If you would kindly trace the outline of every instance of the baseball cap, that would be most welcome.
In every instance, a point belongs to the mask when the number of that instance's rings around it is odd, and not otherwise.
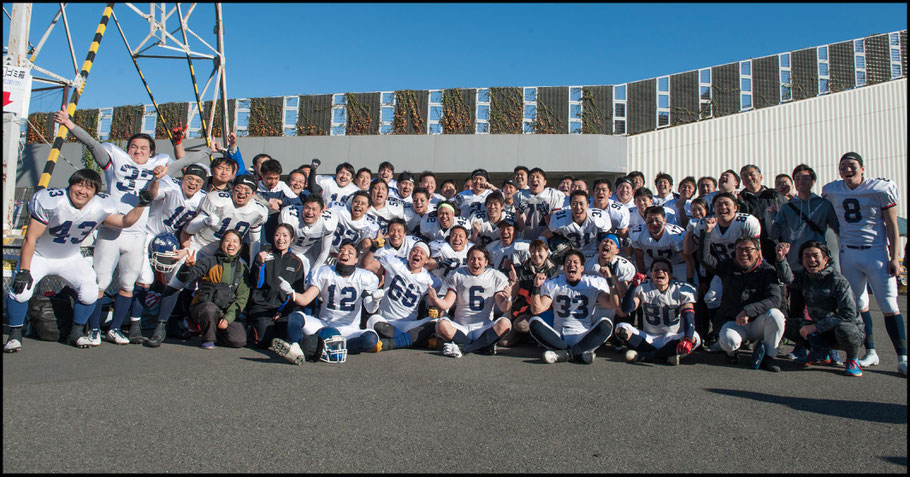
[[[252,192],[257,192],[258,188],[257,184],[252,175],[246,174],[248,175],[244,175],[237,177],[234,181],[234,187],[240,185],[244,185],[250,188]]]
[[[852,159],[857,161],[860,165],[862,167],[864,167],[863,159],[862,159],[861,155],[855,152],[848,152],[841,157],[840,160],[841,161]]]
[[[200,165],[196,164],[192,164],[185,167],[183,174],[184,176],[189,175],[193,175],[199,177],[204,180],[206,179],[208,175],[204,167]]]

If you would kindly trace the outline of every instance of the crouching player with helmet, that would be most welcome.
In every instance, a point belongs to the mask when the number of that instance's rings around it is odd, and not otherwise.
[[[3,352],[15,352],[21,349],[22,327],[35,286],[44,276],[57,275],[77,292],[73,313],[74,326],[69,337],[69,343],[81,348],[100,345],[100,332],[97,337],[97,344],[83,332],[84,326],[95,307],[98,296],[97,277],[91,265],[81,256],[80,245],[89,234],[102,224],[118,229],[130,227],[141,218],[148,203],[148,195],[141,195],[138,204],[126,214],[118,214],[118,204],[109,195],[97,192],[103,187],[100,175],[89,169],[82,169],[73,174],[66,189],[44,189],[37,192],[28,203],[31,218],[22,247],[20,259],[7,299],[10,333]]]
[[[429,246],[421,241],[414,244],[406,260],[390,253],[379,256],[378,263],[384,271],[385,286],[381,293],[381,299],[374,295],[374,307],[367,306],[367,311],[374,313],[367,322],[367,328],[375,330],[380,337],[380,350],[389,350],[399,348],[409,348],[413,346],[427,346],[435,330],[435,319],[431,317],[418,318],[418,314],[420,302],[431,286],[438,287],[440,281],[423,268],[429,258]],[[394,222],[390,222],[391,231]]]
[[[289,283],[280,278],[280,288],[300,307],[308,306],[318,295],[321,305],[318,317],[307,315],[300,311],[292,313],[288,318],[287,342],[276,337],[272,342],[272,350],[289,362],[300,365],[306,360],[314,361],[319,360],[337,362],[347,355],[326,353],[328,343],[325,338],[332,338],[333,348],[341,348],[338,335],[346,341],[346,349],[354,353],[365,351],[379,351],[379,338],[375,330],[359,328],[364,299],[372,300],[372,291],[378,289],[379,281],[376,275],[356,266],[358,259],[358,250],[353,241],[345,241],[340,245],[336,265],[324,265],[312,272],[311,285],[302,293],[297,293]]]
[[[529,322],[531,336],[547,349],[541,357],[547,363],[565,362],[570,359],[590,365],[596,357],[594,350],[603,344],[612,334],[613,325],[610,319],[603,316],[596,318],[594,313],[595,303],[607,308],[616,309],[615,299],[611,299],[610,286],[603,277],[595,275],[584,275],[585,256],[581,251],[571,250],[566,254],[563,274],[545,281],[545,274],[537,274],[530,296],[530,311],[535,315]],[[553,327],[546,323],[539,315],[552,306],[554,311]]]
[[[818,241],[807,241],[800,247],[798,259],[803,269],[793,274],[787,260],[790,244],[783,241],[777,245],[776,269],[779,280],[804,296],[809,318],[800,320],[797,334],[790,330],[789,337],[811,351],[808,357],[796,360],[801,364],[826,364],[830,362],[828,349],[844,349],[847,355],[845,373],[850,376],[862,376],[862,371],[859,361],[859,354],[863,344],[864,335],[863,323],[856,308],[849,282],[831,265],[829,248],[823,243]]]
[[[242,242],[240,233],[232,229],[226,231],[221,239],[219,249],[213,254],[196,261],[195,252],[189,251],[182,268],[177,272],[177,278],[185,283],[199,282],[190,307],[189,320],[200,328],[202,342],[200,347],[213,350],[215,345],[238,348],[246,345],[246,331],[244,325],[237,318],[239,314],[246,306],[250,294],[249,271],[246,265],[240,257]]]
[[[672,365],[678,365],[681,359],[687,356],[701,344],[701,339],[695,330],[694,307],[696,290],[692,285],[673,279],[673,264],[664,257],[653,258],[650,270],[650,280],[641,281],[645,276],[639,274],[632,281],[622,301],[621,312],[628,315],[640,306],[643,311],[643,330],[636,329],[631,323],[619,323],[616,327],[616,335],[630,348],[626,354],[626,362],[645,361],[664,361]]]
[[[456,270],[447,277],[444,283],[445,295],[438,299],[436,290],[431,287],[427,296],[428,304],[447,311],[455,304],[454,316],[440,318],[436,325],[436,334],[445,343],[442,351],[444,355],[460,359],[464,354],[482,350],[487,354],[495,354],[497,342],[511,330],[511,322],[508,317],[511,307],[511,284],[502,272],[488,267],[490,261],[489,253],[483,246],[475,245],[467,252],[467,265]],[[494,318],[494,303],[502,316]]]

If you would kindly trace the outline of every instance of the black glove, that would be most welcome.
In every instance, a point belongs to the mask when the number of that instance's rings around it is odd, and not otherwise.
[[[145,190],[140,191],[138,197],[139,195],[139,199],[136,207],[145,207],[151,204],[153,200],[152,193],[147,189],[143,189]]]
[[[311,170],[316,170],[314,169],[318,168],[321,163],[321,161],[317,158],[313,158],[311,162]]]
[[[29,270],[19,270],[16,275],[13,282],[13,290],[16,295],[20,294],[27,288],[31,288],[33,281],[32,277]]]

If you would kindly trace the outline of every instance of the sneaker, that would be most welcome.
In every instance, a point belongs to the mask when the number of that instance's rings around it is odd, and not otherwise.
[[[143,344],[143,337],[141,331],[141,320],[130,321],[130,326],[128,334],[129,344]]]
[[[305,357],[298,343],[296,342],[292,343],[276,338],[271,341],[272,343],[270,349],[289,362],[293,364],[300,365],[305,361]]]
[[[542,356],[542,360],[548,364],[552,364],[560,362],[565,362],[569,360],[569,355],[567,351],[563,350],[545,350]]]
[[[765,355],[760,364],[760,369],[776,373],[781,371],[781,368],[776,364],[776,359],[768,355]]]
[[[750,367],[753,369],[757,369],[761,366],[763,361],[766,356],[765,349],[766,349],[763,342],[758,342],[754,347],[750,363]]]
[[[442,350],[442,354],[446,356],[457,358],[461,358],[463,355],[463,351],[460,346],[454,343],[444,343]]]
[[[726,356],[726,360],[728,364],[734,365],[739,363],[740,362],[738,349],[737,351],[733,351],[732,353],[727,353]]]
[[[868,349],[866,353],[859,361],[860,366],[863,368],[867,368],[871,366],[875,366],[879,364],[879,358],[876,353],[875,349]]]
[[[10,353],[17,352],[22,348],[20,339],[11,338],[5,343],[3,350],[6,353]]]
[[[626,362],[631,363],[638,361],[641,359],[641,355],[635,350],[630,349],[626,352],[625,357]]]
[[[201,348],[208,350],[214,350],[215,348],[215,343],[212,341],[206,341],[201,343]]]
[[[847,359],[845,369],[845,375],[857,377],[862,376],[862,370],[858,360],[854,359]]]
[[[844,365],[844,361],[840,358],[838,351],[833,349],[829,349],[829,359],[831,364],[841,366],[839,365]]]
[[[810,351],[806,347],[798,346],[793,349],[793,351],[787,355],[788,359],[796,361],[800,359],[807,360]]]
[[[898,366],[898,372],[904,376],[907,376],[908,372],[907,362],[906,357],[902,357],[899,359]]]
[[[99,347],[101,343],[102,339],[102,334],[100,329],[89,330],[88,336],[91,342],[91,347]]]
[[[78,336],[74,340],[72,334],[68,339],[68,343],[78,348],[87,348],[93,346],[91,341],[89,337],[85,335]]]
[[[106,340],[112,343],[119,345],[125,345],[130,343],[129,339],[124,336],[122,332],[118,329],[110,329],[105,336]]]
[[[596,353],[592,350],[584,352],[578,357],[579,361],[585,364],[592,364],[596,358]]]

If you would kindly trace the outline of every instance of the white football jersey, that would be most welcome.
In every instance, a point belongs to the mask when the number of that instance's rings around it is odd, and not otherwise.
[[[424,216],[429,215],[433,208],[428,208],[428,211],[422,216],[420,215],[411,208],[406,207],[404,210],[405,214],[406,228],[408,234],[413,235],[420,235],[420,226]]]
[[[630,282],[637,272],[635,265],[626,258],[619,255],[615,255],[609,264],[612,275],[616,277],[618,281],[625,282]],[[586,260],[584,274],[599,275],[601,267],[599,261],[599,257],[595,256]]]
[[[242,207],[238,208],[234,205],[231,193],[226,191],[212,191],[202,201],[199,213],[203,213],[209,216],[215,216],[220,219],[220,223],[213,227],[205,226],[191,237],[191,247],[195,250],[204,250],[204,254],[209,255],[214,254],[223,235],[227,230],[232,229],[237,231],[242,239],[246,239],[249,232],[258,232],[266,221],[268,217],[268,209],[259,202],[252,200]]]
[[[718,223],[714,228],[707,238],[711,241],[710,247],[713,256],[719,260],[726,258],[733,259],[735,244],[738,239],[745,236],[756,238],[760,236],[760,224],[757,218],[750,214],[741,213],[737,213],[735,217],[724,231]],[[693,235],[702,239],[704,234],[704,219],[700,219],[694,230]]]
[[[683,248],[683,241],[686,231],[679,226],[667,223],[664,227],[664,231],[658,239],[653,238],[644,225],[639,225],[644,230],[637,230],[634,235],[630,233],[632,247],[643,251],[643,257],[645,266],[645,270],[650,270],[651,264],[654,258],[659,256],[669,259],[673,265],[683,264],[684,260],[679,253]]]
[[[454,216],[453,225],[448,228],[443,230],[440,225],[437,218],[436,213],[426,213],[421,220],[420,229],[420,235],[429,241],[445,240],[448,236],[450,229],[456,225],[460,225],[466,228],[470,238],[470,225],[465,217]]]
[[[662,294],[650,280],[644,280],[635,291],[635,295],[640,301],[640,306],[643,311],[643,331],[651,335],[660,335],[675,334],[686,330],[681,330],[681,310],[684,304],[694,304],[696,289],[688,283],[671,280],[668,289]]]
[[[335,202],[347,204],[351,195],[360,190],[353,182],[344,187],[339,187],[333,176],[321,175],[316,176],[317,183],[322,189],[322,196],[326,204]]]
[[[314,245],[321,243],[325,236],[334,234],[338,226],[338,218],[336,214],[330,210],[324,210],[312,225],[306,224],[302,216],[302,206],[286,206],[281,209],[279,217],[279,223],[288,224],[294,229],[295,238],[290,247],[291,252],[300,255],[307,254]]]
[[[379,262],[385,270],[385,288],[386,292],[379,306],[378,314],[389,321],[404,319],[413,320],[417,319],[418,309],[418,304],[427,292],[430,285],[438,290],[440,284],[438,279],[422,268],[418,273],[412,273],[408,268],[406,259],[391,255],[386,255],[379,258]]]
[[[418,238],[411,235],[405,235],[400,247],[396,249],[391,245],[391,241],[387,238],[385,245],[374,252],[374,258],[378,260],[383,257],[397,257],[407,259],[413,247],[419,240]]]
[[[379,231],[379,226],[371,216],[364,215],[358,220],[353,219],[349,210],[342,206],[336,206],[331,209],[338,219],[331,251],[333,253],[337,253],[342,242],[349,240],[353,241],[358,247],[362,240],[367,238],[374,239]]]
[[[446,280],[444,286],[446,290],[453,290],[457,293],[453,321],[462,325],[470,325],[492,321],[494,317],[494,294],[509,287],[508,280],[504,274],[497,270],[488,267],[478,276],[474,276],[467,267],[462,267],[453,272]]]
[[[530,240],[537,239],[547,226],[546,216],[554,210],[561,207],[563,203],[565,195],[559,190],[550,187],[546,187],[538,194],[532,194],[530,189],[522,190],[515,193],[514,198],[515,207],[517,212],[525,216],[525,223],[524,238]]]
[[[588,209],[586,219],[580,224],[574,222],[572,211],[568,209],[562,209],[552,215],[549,226],[549,230],[566,238],[576,250],[581,251],[587,259],[597,254],[597,248],[601,238],[611,231],[612,225],[610,217],[600,209]]]
[[[567,282],[565,274],[545,280],[539,295],[551,297],[554,316],[553,328],[564,335],[583,333],[590,328],[592,315],[600,293],[609,293],[609,284],[603,277],[596,275],[583,275],[577,284],[573,286]]]
[[[152,155],[144,165],[136,164],[128,154],[117,146],[106,142],[101,145],[108,153],[111,159],[103,171],[110,195],[117,202],[118,213],[126,214],[138,203],[140,191],[147,188],[148,184],[154,177],[153,170],[160,165],[165,166],[172,161],[169,155],[163,154]],[[144,233],[149,212],[148,207],[140,219],[132,226],[123,230],[124,233]]]
[[[444,279],[457,269],[466,265],[467,261],[467,253],[473,244],[469,241],[461,251],[456,251],[445,241],[440,240],[431,242],[429,244],[431,251],[431,257],[437,261],[438,266],[430,272],[440,280]]]
[[[485,199],[493,191],[490,189],[486,189],[479,194],[475,194],[472,190],[463,191],[455,195],[452,200],[455,203],[459,210],[459,214],[461,217],[468,218],[474,213],[484,209],[485,205]]]
[[[371,205],[365,214],[373,218],[378,225],[381,232],[385,234],[388,228],[388,222],[394,218],[398,218],[405,219],[406,217],[403,205],[400,199],[392,197],[388,197],[384,206],[380,209],[376,209]]]
[[[473,213],[469,218],[470,228],[472,229],[475,223],[480,223],[480,229],[476,243],[485,246],[494,241],[499,239],[498,231],[499,231],[497,224],[489,221],[487,212],[484,208]],[[502,211],[499,221],[508,219],[515,220],[513,214]]]
[[[509,270],[508,263],[511,262],[515,267],[519,267],[523,263],[531,259],[529,249],[530,242],[523,240],[515,240],[508,246],[503,246],[501,240],[497,240],[487,245],[486,248],[490,253],[490,261],[489,265],[499,270]]]
[[[639,225],[645,226],[645,220],[637,208],[630,210],[630,218],[629,223],[630,231]],[[665,221],[668,224],[678,225],[677,211],[668,207],[664,207]]]
[[[119,213],[118,203],[113,197],[105,193],[98,193],[84,206],[80,209],[75,208],[69,200],[67,188],[41,189],[33,195],[28,204],[31,217],[47,226],[46,231],[36,240],[35,253],[45,258],[54,259],[65,258],[73,256],[81,258],[80,248],[83,241],[111,215]]]
[[[357,326],[360,322],[362,303],[361,296],[365,290],[372,291],[378,289],[379,279],[374,273],[360,268],[355,268],[354,272],[348,277],[343,277],[336,272],[335,266],[323,265],[316,270],[311,280],[311,284],[319,289],[319,296],[321,304],[318,318],[328,325],[335,327]]]
[[[187,198],[180,185],[180,181],[162,180],[159,183],[158,193],[151,205],[146,227],[147,232],[155,236],[164,233],[176,233],[194,217],[207,194],[201,190],[196,192],[191,198]]]
[[[822,196],[830,201],[834,207],[840,225],[839,238],[841,246],[886,246],[888,242],[887,233],[882,211],[897,205],[899,195],[897,185],[889,179],[878,178],[874,179],[866,179],[855,189],[848,188],[842,179],[826,184],[822,190]]]
[[[609,217],[611,221],[611,225],[614,230],[619,229],[625,229],[629,227],[630,219],[630,210],[615,201],[610,201],[609,206],[605,209],[598,209],[594,207],[590,207],[589,210],[603,210]]]

